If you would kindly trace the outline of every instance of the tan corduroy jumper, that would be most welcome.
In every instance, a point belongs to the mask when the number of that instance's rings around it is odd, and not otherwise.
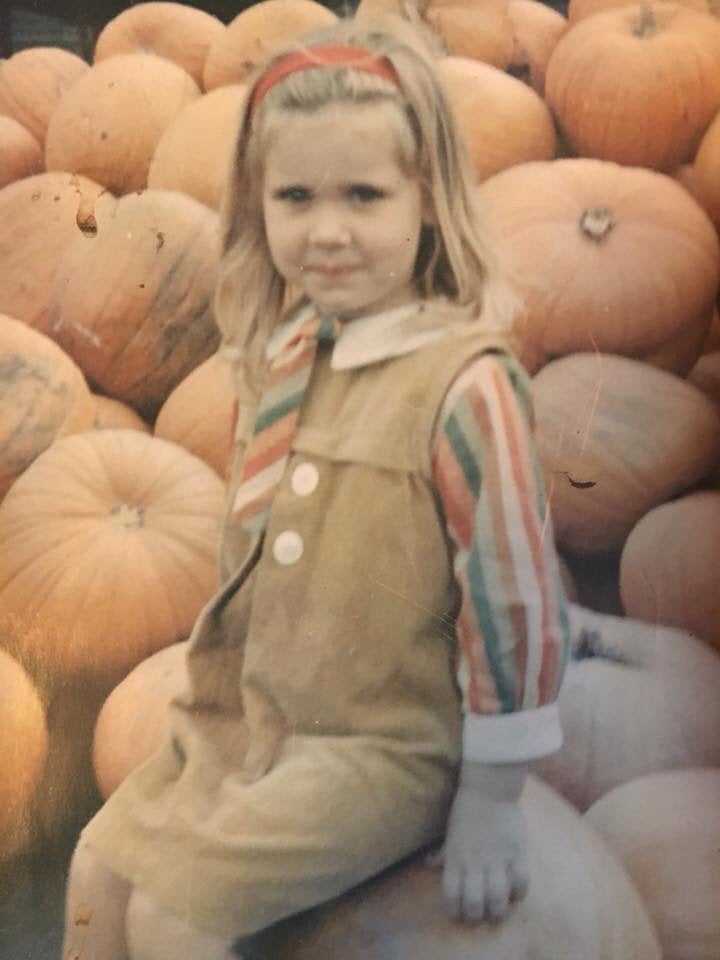
[[[451,549],[430,476],[433,427],[445,392],[459,370],[482,350],[505,346],[467,325],[426,347],[356,370],[332,371],[329,348],[321,346],[301,414],[288,466],[274,501],[264,541],[254,547],[230,519],[225,526],[221,552],[224,585],[201,614],[194,630],[189,657],[190,689],[172,706],[173,739],[121,786],[86,828],[85,835],[105,862],[196,927],[227,937],[251,933],[279,919],[332,897],[437,838],[442,833],[455,787],[461,728],[460,695],[455,675],[455,618],[460,600],[453,578]],[[294,483],[298,467],[309,463],[317,482],[313,489]],[[290,554],[279,548],[289,532],[294,547]],[[229,486],[229,504],[238,478],[236,468]]]

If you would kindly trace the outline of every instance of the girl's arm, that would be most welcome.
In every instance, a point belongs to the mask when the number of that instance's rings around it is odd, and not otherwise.
[[[525,895],[528,877],[524,824],[518,804],[530,759],[558,750],[562,740],[556,702],[568,651],[567,611],[542,478],[533,446],[530,379],[518,361],[505,354],[485,354],[462,372],[448,392],[435,435],[433,472],[455,553],[454,567],[462,601],[458,618],[458,675],[464,702],[463,756],[458,789],[450,816],[445,846],[443,887],[448,911],[468,921],[503,918],[511,901]]]

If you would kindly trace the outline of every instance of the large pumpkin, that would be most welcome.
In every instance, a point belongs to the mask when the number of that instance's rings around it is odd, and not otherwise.
[[[32,836],[29,815],[32,798],[41,776],[47,750],[47,733],[43,705],[37,690],[30,677],[17,661],[0,647],[0,685],[2,689],[0,700],[0,806],[0,862],[18,852]],[[2,625],[0,621],[0,644],[2,641]]]
[[[47,309],[50,290],[60,258],[73,239],[80,237],[89,249],[97,234],[97,219],[104,210],[114,207],[115,200],[100,185],[81,176],[55,172],[38,174],[12,183],[0,190],[0,311],[23,321],[44,333],[49,333]]]
[[[620,591],[624,608],[629,616],[690,631],[720,649],[720,591],[718,587],[718,571],[720,567],[720,490],[699,490],[661,505],[643,516],[628,536],[623,549],[620,566]]]
[[[648,511],[697,484],[710,474],[720,454],[720,415],[713,401],[686,380],[637,361],[612,354],[576,354],[565,356],[546,365],[533,377],[537,448],[552,508],[555,536],[561,549],[592,553],[619,549],[634,526]]]
[[[188,104],[163,134],[156,148],[148,175],[148,187],[182,191],[215,209],[219,208],[229,171],[247,87],[241,84],[230,84],[218,88]]]
[[[200,93],[198,86],[188,73],[170,60],[148,53],[129,53],[111,57],[92,66],[80,80],[63,95],[48,124],[45,148],[45,161],[47,170],[68,170],[90,177],[118,195],[143,188],[146,184],[148,170],[157,144],[163,132],[185,106]]]
[[[440,58],[436,63],[436,70],[450,102],[451,108],[466,144],[477,180],[482,181],[508,166],[534,160],[550,160],[555,154],[555,131],[550,113],[540,97],[525,84],[489,64],[463,57],[452,56]]]
[[[304,33],[313,29],[334,23],[337,19],[336,15],[315,0],[261,0],[239,12],[228,25],[224,33],[215,40],[208,51],[203,74],[204,89],[208,91],[220,86],[245,82],[255,69],[277,50]]]
[[[665,960],[718,960],[720,948],[720,766],[711,768],[658,772],[618,787],[601,798],[588,812],[585,819],[601,836],[624,865],[643,901],[656,928]]]
[[[88,64],[74,53],[59,47],[30,47],[18,51],[0,62],[0,113],[14,118],[30,131],[39,142],[43,144],[50,118],[64,92],[68,89],[89,70]]]
[[[369,957],[415,960],[562,960],[569,958],[588,960],[660,960],[659,946],[642,904],[623,870],[574,809],[548,787],[530,777],[522,801],[530,837],[531,878],[528,898],[515,906],[503,923],[468,927],[446,918],[442,911],[440,874],[417,859],[392,869],[336,901],[280,924],[250,941],[246,954],[249,960],[271,957],[275,960],[365,960]]]
[[[50,339],[19,321],[0,314],[0,500],[20,474],[52,443],[61,436],[89,429],[93,422],[94,411],[91,395],[82,373],[71,359]]]
[[[505,170],[483,183],[477,190],[479,212],[489,228],[503,271],[525,301],[526,313],[518,333],[549,357],[588,350],[624,354],[685,374],[698,357],[713,313],[720,258],[717,235],[709,218],[689,193],[671,178],[649,170],[633,169],[598,160],[568,158],[547,163],[526,164]]]
[[[551,55],[561,37],[568,30],[568,21],[561,13],[539,0],[509,0],[508,12],[513,28],[513,51],[508,70],[515,76],[527,83],[542,97],[544,91],[546,70]]]
[[[644,2],[603,11],[577,23],[560,40],[551,56],[546,75],[545,97],[567,139],[577,154],[633,165],[669,170],[691,159],[704,132],[720,106],[720,23],[708,15],[678,4]]]
[[[39,456],[14,484],[0,507],[0,607],[6,616],[28,624],[27,635],[19,631],[15,641],[18,655],[40,675],[120,678],[138,662],[159,648],[186,638],[200,609],[216,588],[216,548],[224,497],[223,483],[212,469],[179,446],[132,429],[92,431],[61,439]]]
[[[13,181],[31,176],[42,171],[44,163],[41,145],[31,133],[22,124],[10,117],[0,115],[0,189]]]
[[[571,603],[569,610],[574,650],[560,690],[559,705],[564,741],[560,751],[534,762],[534,771],[583,812],[609,790],[650,772],[692,766],[720,765],[720,656],[706,644],[684,632],[623,617],[604,615]]]
[[[196,200],[173,191],[149,190],[119,198],[111,216],[101,219],[97,237],[91,246],[82,238],[71,244],[60,262],[49,303],[49,323],[51,334],[79,365],[90,381],[110,396],[129,404],[151,419],[177,383],[217,348],[220,336],[212,314],[211,300],[218,254],[216,213]]]
[[[224,33],[225,27],[218,18],[204,11],[185,4],[162,0],[162,2],[141,2],[123,10],[105,24],[97,38],[93,58],[96,63],[118,54],[139,52],[155,54],[173,61],[189,73],[198,85],[202,84],[203,67],[211,44]]]

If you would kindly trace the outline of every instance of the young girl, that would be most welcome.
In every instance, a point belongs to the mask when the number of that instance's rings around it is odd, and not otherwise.
[[[501,919],[528,887],[524,826],[518,806],[529,759],[557,749],[561,739],[555,702],[567,652],[566,612],[544,495],[531,441],[529,378],[508,347],[509,302],[492,276],[491,257],[473,210],[467,162],[429,58],[410,40],[346,20],[273,59],[251,87],[241,124],[224,216],[224,256],[215,306],[235,368],[239,412],[221,551],[222,587],[197,619],[189,655],[190,688],[172,704],[172,738],[158,754],[131,775],[85,829],[70,869],[65,960],[225,959],[233,941],[339,894],[400,859],[445,837],[441,896],[451,916],[469,922]]]

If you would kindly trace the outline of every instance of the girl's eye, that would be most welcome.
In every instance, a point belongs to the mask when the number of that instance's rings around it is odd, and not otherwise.
[[[307,202],[311,197],[311,191],[301,186],[292,186],[279,189],[275,192],[275,198],[293,204],[301,204]]]
[[[353,184],[349,189],[349,194],[352,200],[358,201],[360,203],[368,203],[382,198],[386,195],[383,190],[369,184]]]

